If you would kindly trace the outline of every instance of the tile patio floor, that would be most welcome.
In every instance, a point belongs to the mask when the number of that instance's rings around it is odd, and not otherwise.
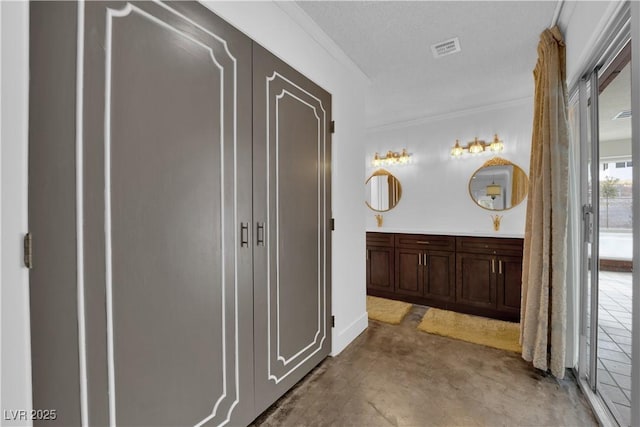
[[[620,425],[625,426],[630,426],[631,370],[632,273],[623,273],[603,271],[600,274],[599,287],[600,291],[599,300],[598,361],[598,373],[599,389],[604,399]]]

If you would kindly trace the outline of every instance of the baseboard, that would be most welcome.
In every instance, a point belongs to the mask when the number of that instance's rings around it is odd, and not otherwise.
[[[333,334],[332,339],[332,349],[331,356],[336,356],[340,353],[356,338],[368,327],[368,313],[364,312],[362,315],[341,331]]]

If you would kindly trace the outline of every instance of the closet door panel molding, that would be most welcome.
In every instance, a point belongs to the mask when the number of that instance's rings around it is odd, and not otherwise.
[[[269,155],[267,165],[267,222],[274,238],[267,240],[268,267],[267,282],[269,319],[268,323],[269,377],[277,383],[292,372],[298,364],[302,363],[321,349],[327,335],[325,306],[327,285],[324,270],[325,254],[321,251],[327,244],[323,241],[322,226],[326,219],[323,208],[323,170],[318,162],[323,156],[323,149],[326,143],[326,112],[319,99],[275,71],[267,80],[267,151]],[[297,138],[301,133],[292,127],[292,123],[300,127],[304,135],[311,137],[315,141],[301,141]],[[314,282],[314,292],[310,293],[298,284]],[[315,192],[304,191],[310,181],[314,182]],[[296,328],[289,327],[295,321],[299,322]],[[296,265],[295,269],[287,268],[283,265]],[[283,333],[280,322],[287,331]],[[308,311],[308,307],[314,307],[314,311]]]
[[[252,352],[252,343],[241,337],[251,330],[251,324],[240,318],[243,293],[250,300],[250,277],[239,264],[250,264],[249,248],[242,255],[239,240],[241,214],[250,219],[250,204],[239,199],[238,192],[250,192],[250,171],[239,177],[238,152],[250,153],[250,94],[247,88],[251,73],[239,72],[238,62],[250,66],[250,41],[201,6],[192,4],[138,3],[92,3],[86,3],[84,97],[84,172],[86,260],[101,252],[105,257],[85,269],[85,285],[93,302],[87,306],[88,331],[100,329],[99,313],[89,315],[102,292],[106,311],[106,348],[98,343],[99,336],[87,338],[88,345],[103,347],[107,358],[108,417],[110,424],[140,425],[224,424],[248,415],[232,416],[237,407],[251,408],[251,394],[240,397],[241,382],[250,386],[251,374],[240,374],[244,354]],[[88,356],[88,388],[96,397],[103,386],[97,374],[101,361]]]
[[[247,425],[327,356],[331,346],[331,234],[330,229],[331,95],[263,49],[197,2],[82,2],[74,3],[32,3],[31,50],[34,65],[30,87],[30,220],[36,232],[35,266],[30,284],[33,333],[34,402],[57,402],[64,425]],[[71,276],[71,285],[58,286],[50,309],[51,293],[39,285],[68,283]],[[77,379],[58,391],[60,378]],[[47,353],[51,343],[65,348]],[[57,80],[52,75],[72,76]],[[46,163],[37,156],[50,156]]]
[[[254,216],[258,227],[264,223],[264,240],[255,244],[254,271],[256,358],[256,404],[259,410],[269,405],[327,355],[330,347],[329,316],[330,286],[329,259],[330,237],[328,229],[330,214],[330,136],[327,131],[330,115],[330,96],[325,92],[262,48],[254,44]]]

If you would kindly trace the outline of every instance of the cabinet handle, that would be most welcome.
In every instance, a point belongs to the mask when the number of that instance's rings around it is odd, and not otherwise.
[[[499,274],[502,274],[502,260],[500,260],[498,261],[499,269]]]
[[[492,258],[491,261],[492,273],[495,274],[495,259]]]
[[[424,256],[424,264],[427,268],[429,267],[427,253],[425,253]]]
[[[264,234],[265,226],[264,222],[259,222],[257,223],[256,242],[257,246],[265,246]]]
[[[370,260],[370,250],[367,249],[366,254],[366,260]]]
[[[422,252],[421,254],[420,252],[419,257],[418,261],[419,261],[418,265],[421,266],[424,264],[422,262],[423,256]]]
[[[241,222],[241,247],[248,247],[249,245],[249,240],[248,242],[249,236],[249,223],[245,223]]]
[[[430,241],[416,241],[417,244],[430,244]]]

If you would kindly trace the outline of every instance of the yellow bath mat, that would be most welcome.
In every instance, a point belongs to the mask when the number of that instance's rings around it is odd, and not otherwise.
[[[399,324],[410,310],[413,304],[392,300],[370,296],[367,296],[367,306],[368,318],[392,324]]]
[[[429,308],[418,327],[418,329],[429,333],[509,351],[518,352],[522,351],[519,341],[520,327],[519,323],[514,323],[491,319],[432,308]]]

